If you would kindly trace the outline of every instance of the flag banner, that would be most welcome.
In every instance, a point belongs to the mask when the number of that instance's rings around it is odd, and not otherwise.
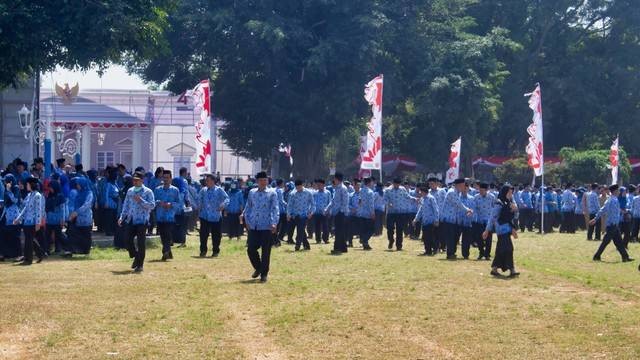
[[[460,164],[461,142],[461,137],[451,144],[450,156],[448,161],[449,163],[449,168],[446,174],[446,184],[450,184],[460,176]]]
[[[196,110],[200,110],[200,116],[195,125],[195,143],[196,147],[195,160],[195,164],[198,174],[210,173],[212,171],[211,164],[212,155],[211,132],[211,115],[210,92],[209,80],[203,80],[192,90],[187,90],[186,96],[192,97]]]
[[[532,124],[527,129],[529,136],[529,142],[525,149],[528,156],[528,164],[533,169],[536,176],[541,176],[544,171],[543,140],[542,108],[541,103],[541,91],[539,83],[533,92],[524,95],[529,97],[528,103],[533,112],[533,117]]]
[[[362,156],[361,169],[372,170],[381,170],[382,149],[381,138],[382,110],[383,82],[383,76],[380,75],[369,82],[365,87],[365,99],[372,108],[372,116],[368,124],[367,138],[366,145],[366,150]]]
[[[610,148],[610,154],[609,158],[612,178],[612,184],[618,184],[619,162],[619,137],[617,137],[613,142],[612,146]]]

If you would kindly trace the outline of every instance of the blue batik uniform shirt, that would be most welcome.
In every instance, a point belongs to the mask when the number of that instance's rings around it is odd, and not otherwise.
[[[347,188],[343,183],[334,188],[334,196],[333,198],[327,207],[326,211],[330,213],[335,216],[339,213],[349,216],[349,196]]]
[[[356,217],[370,219],[375,215],[375,199],[373,191],[367,187],[362,187],[359,193],[357,206],[355,214]]]
[[[475,195],[474,200],[474,222],[481,224],[486,225],[491,218],[492,214],[493,206],[495,205],[496,199],[493,195],[487,192],[485,196],[483,196],[480,194]]]
[[[387,209],[387,213],[392,214],[410,213],[410,202],[415,200],[415,198],[411,197],[407,190],[403,187],[394,188],[392,187],[384,190],[384,198],[386,203]]]
[[[287,204],[287,215],[293,217],[306,217],[313,214],[315,210],[315,203],[312,192],[309,190],[304,188],[299,191],[295,189],[290,192]]]
[[[620,223],[621,215],[621,211],[619,202],[618,198],[614,196],[610,196],[600,210],[596,213],[595,220],[598,221],[603,215],[607,216],[605,222],[607,227],[616,225],[616,226]]]
[[[167,188],[162,185],[155,188],[154,192],[154,196],[156,204],[156,221],[160,223],[175,223],[175,216],[179,208],[183,206],[181,199],[181,195],[177,187],[171,185]],[[171,208],[166,208],[160,205],[162,202],[171,204]]]
[[[279,218],[279,207],[278,196],[275,190],[267,188],[263,190],[256,188],[250,191],[248,196],[244,213],[244,220],[250,230],[270,230],[278,224]]]
[[[463,210],[466,212],[470,209],[463,204],[461,199],[460,194],[456,189],[452,188],[447,191],[441,212],[441,220],[450,224],[457,224],[457,212]]]
[[[135,187],[131,187],[127,192],[122,208],[119,220],[128,222],[133,225],[143,225],[148,224],[151,211],[155,208],[155,198],[152,190],[142,185],[138,191]],[[138,194],[141,198],[140,202],[136,202],[133,197]]]
[[[424,226],[430,225],[435,223],[439,221],[440,214],[439,213],[439,207],[436,200],[434,196],[430,194],[427,194],[422,197],[422,201],[415,218],[414,221],[418,222]]]
[[[331,193],[326,189],[321,190],[323,191],[318,190],[314,191],[313,194],[314,201],[315,205],[315,214],[323,215],[324,209],[327,207],[331,200]]]
[[[203,219],[210,222],[219,222],[222,216],[220,208],[223,208],[227,206],[229,202],[229,198],[225,191],[220,186],[214,186],[210,188],[206,187],[200,190],[198,197],[199,218]]]

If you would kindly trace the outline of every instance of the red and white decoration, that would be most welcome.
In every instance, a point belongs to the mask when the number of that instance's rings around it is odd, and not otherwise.
[[[362,155],[361,169],[372,170],[381,170],[382,156],[381,134],[382,114],[383,76],[382,74],[370,81],[365,87],[365,99],[372,108],[372,117],[368,124],[368,129],[366,137],[366,150]]]
[[[289,162],[292,167],[293,165],[292,149],[291,145],[287,145],[285,146],[282,142],[279,146],[278,150],[280,153],[284,153],[284,156],[289,159]]]
[[[610,149],[610,157],[609,155],[611,173],[612,177],[612,184],[618,184],[619,164],[619,137],[616,137]]]
[[[451,150],[449,158],[449,168],[446,173],[446,184],[450,184],[459,177],[460,169],[460,164],[461,142],[461,137],[451,144]]]
[[[369,137],[365,135],[360,137],[360,145],[359,156],[358,160],[360,164],[362,164],[365,154],[366,156],[367,148],[367,137]],[[371,177],[371,170],[367,169],[364,169],[361,167],[358,172],[358,178],[363,179],[369,177]]]
[[[529,136],[529,142],[526,148],[529,166],[534,170],[535,176],[541,176],[544,172],[543,140],[542,108],[541,103],[541,91],[539,83],[533,92],[524,95],[529,97],[529,106],[533,111],[533,117],[532,124],[527,129]]]
[[[209,80],[202,80],[194,89],[186,91],[186,96],[190,97],[193,99],[196,110],[200,110],[200,116],[195,125],[196,135],[195,133],[196,154],[195,165],[199,174],[210,173],[212,170],[211,118],[210,87]]]

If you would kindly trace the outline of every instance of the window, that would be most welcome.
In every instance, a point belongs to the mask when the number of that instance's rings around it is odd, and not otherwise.
[[[107,165],[113,165],[114,163],[114,152],[112,151],[100,151],[96,152],[96,165],[98,169],[105,169]]]
[[[190,170],[191,156],[174,156],[173,159],[174,168],[173,171],[174,176],[178,176],[179,174],[179,170],[181,167],[185,167]]]

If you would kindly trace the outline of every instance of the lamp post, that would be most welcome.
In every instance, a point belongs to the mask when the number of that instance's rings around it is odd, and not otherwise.
[[[29,157],[28,161],[32,161],[34,157],[33,156],[34,140],[33,117],[33,112],[29,109],[23,103],[23,107],[17,112],[18,116],[19,124],[23,132],[25,140],[29,140],[30,145],[29,148]]]
[[[75,161],[76,165],[81,164],[81,160],[82,138],[82,134],[80,130],[81,129],[77,129],[75,133],[75,137],[77,145],[77,150],[75,154]]]
[[[45,106],[45,130],[44,151],[45,177],[47,178],[51,175],[52,169],[52,137],[51,124],[53,120],[52,117],[52,110],[50,105]]]
[[[58,126],[55,131],[55,137],[58,144],[58,149],[63,156],[74,157],[76,164],[80,164],[81,158],[79,151],[79,147],[82,139],[82,135],[80,129],[76,130],[75,135],[75,139],[68,139],[64,140],[65,130],[62,126]]]

